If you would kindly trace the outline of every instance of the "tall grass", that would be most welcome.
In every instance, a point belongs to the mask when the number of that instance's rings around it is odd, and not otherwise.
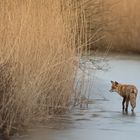
[[[87,37],[89,41],[90,39],[89,46],[92,49],[98,49],[103,51],[110,48],[107,46],[111,43],[112,45],[110,49],[114,51],[125,52],[133,52],[140,53],[140,46],[139,48],[140,43],[139,39],[140,33],[140,22],[139,18],[140,14],[139,15],[140,4],[139,0],[135,0],[131,1],[127,0],[91,0],[93,1],[87,0],[84,7],[86,11],[86,19],[88,24],[87,29]]]
[[[112,13],[110,16],[114,17],[117,23],[112,26],[116,27],[112,30],[113,34],[111,34],[108,36],[112,38],[113,45],[115,50],[122,51],[126,51],[135,52],[139,53],[140,51],[140,46],[139,48],[140,43],[139,38],[140,33],[139,30],[140,30],[139,9],[140,2],[138,0],[130,1],[126,0],[122,0],[116,5],[112,11]]]
[[[109,8],[107,2],[108,1],[100,0],[95,0],[89,1],[91,0],[87,0],[82,4],[84,5],[85,13],[85,18],[87,23],[85,29],[86,27],[87,40],[87,44],[88,48],[95,50],[98,49],[102,50],[103,49],[107,46],[106,39],[106,31],[109,21],[108,17],[109,12]]]
[[[0,70],[0,127],[3,134],[8,135],[14,130],[18,130],[22,129],[24,125],[28,125],[32,122],[37,121],[41,121],[51,115],[59,113],[64,113],[70,107],[71,99],[73,93],[73,87],[75,80],[75,74],[78,67],[79,58],[82,51],[82,45],[85,40],[86,36],[84,33],[84,23],[85,25],[84,11],[80,2],[71,0],[7,0],[1,0],[0,3]]]

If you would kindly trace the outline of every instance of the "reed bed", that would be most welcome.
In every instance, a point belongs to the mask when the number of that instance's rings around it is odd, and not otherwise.
[[[113,9],[111,14],[110,15],[116,22],[114,25],[115,28],[112,29],[112,33],[107,37],[110,38],[110,37],[112,38],[113,46],[114,46],[112,49],[122,52],[126,52],[128,51],[132,53],[132,52],[136,53],[140,53],[140,49],[139,45],[140,43],[139,38],[140,32],[140,22],[139,18],[140,14],[139,15],[140,2],[137,0],[131,1],[131,2],[127,0],[123,0],[119,2],[118,3],[118,4],[114,6],[114,9]],[[116,1],[113,2],[117,2],[117,0]]]
[[[86,17],[88,24],[87,35],[88,33],[88,40],[91,40],[89,45],[91,49],[95,50],[99,49],[100,51],[104,51],[109,48],[108,47],[110,43],[112,44],[110,50],[114,51],[115,52],[123,52],[121,53],[129,52],[140,53],[140,43],[139,39],[140,33],[140,22],[139,18],[140,14],[139,15],[140,4],[139,0],[130,1],[128,0],[92,0],[94,1],[87,0],[86,4],[85,2]],[[94,33],[95,37],[92,37]]]
[[[51,115],[65,113],[70,108],[71,102],[71,98],[74,92],[75,75],[78,68],[79,60],[84,46],[87,46],[82,42],[86,42],[86,37],[84,25],[86,24],[84,16],[84,11],[81,2],[74,0],[24,0],[1,0],[0,3],[0,75],[0,130],[4,136],[8,136],[15,131],[21,131],[25,126],[29,126],[33,122],[39,122],[47,118]]]

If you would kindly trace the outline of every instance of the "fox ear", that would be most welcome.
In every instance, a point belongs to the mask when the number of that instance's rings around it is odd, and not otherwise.
[[[115,80],[115,85],[116,85],[120,84],[116,81]]]
[[[114,82],[111,80],[110,82],[113,84]]]

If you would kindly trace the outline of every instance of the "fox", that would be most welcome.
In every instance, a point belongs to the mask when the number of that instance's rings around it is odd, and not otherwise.
[[[136,106],[136,100],[138,92],[138,90],[135,85],[123,84],[119,83],[116,81],[111,81],[111,83],[112,85],[110,90],[108,91],[113,92],[117,92],[123,99],[122,104],[122,108],[123,112],[126,111],[124,112],[128,112],[128,111],[129,101],[130,103],[132,108],[131,109],[132,113],[133,113]]]

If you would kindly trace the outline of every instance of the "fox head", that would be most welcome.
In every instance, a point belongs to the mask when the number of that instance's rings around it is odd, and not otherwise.
[[[112,85],[110,90],[108,91],[113,92],[117,92],[118,91],[118,87],[119,83],[115,81],[116,82],[112,81],[111,80]]]

